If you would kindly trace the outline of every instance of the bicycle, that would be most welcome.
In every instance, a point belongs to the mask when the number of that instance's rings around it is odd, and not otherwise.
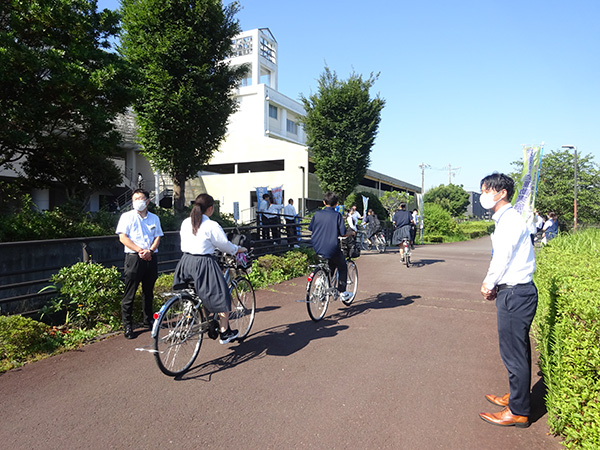
[[[378,252],[381,253],[385,253],[387,244],[387,240],[386,240],[384,232],[380,230],[375,233],[370,239],[371,244],[370,247],[374,245]]]
[[[332,274],[327,259],[319,255],[319,263],[312,266],[313,270],[307,279],[307,289],[306,300],[308,312],[311,319],[316,322],[323,318],[327,310],[330,300],[336,301],[339,297],[339,292],[337,287],[339,276],[337,268]],[[352,259],[347,256],[346,261],[348,270],[347,281],[347,290],[353,294],[348,300],[341,300],[347,307],[352,303],[356,295],[358,283],[358,273],[356,265]]]
[[[402,262],[405,263],[407,268],[410,267],[411,261],[410,262],[411,254],[411,246],[410,239],[408,238],[403,238],[402,241],[401,245],[401,249],[403,250]]]
[[[153,352],[159,369],[168,376],[176,376],[185,373],[193,364],[199,353],[204,333],[214,340],[219,336],[219,324],[216,318],[216,314],[209,313],[202,301],[196,294],[191,284],[189,288],[170,294],[171,296],[155,315],[151,336],[154,340]],[[239,265],[235,258],[229,257],[222,260],[221,265],[225,270],[223,275],[228,285],[232,300],[232,307],[229,316],[230,325],[232,329],[238,329],[239,333],[237,340],[241,341],[247,336],[254,322],[256,305],[255,295],[252,285],[246,276],[245,267]],[[240,269],[245,275],[239,274],[232,279],[231,271]]]

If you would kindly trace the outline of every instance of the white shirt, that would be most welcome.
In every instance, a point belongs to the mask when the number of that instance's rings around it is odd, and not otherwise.
[[[283,209],[283,212],[286,217],[286,219],[292,219],[296,216],[296,212],[295,207],[291,204],[288,203]]]
[[[232,255],[236,254],[239,247],[233,243],[229,242],[222,228],[217,222],[213,221],[207,216],[203,214],[202,222],[195,236],[192,232],[192,223],[189,217],[183,221],[180,231],[181,243],[181,251],[196,255],[210,255],[214,253],[216,249]]]
[[[266,213],[264,214],[266,217],[271,218],[276,217],[279,213],[282,207],[281,205],[275,204],[270,204]]]
[[[492,237],[492,243],[493,249],[491,262],[486,276],[483,283],[490,291],[499,284],[507,284],[512,285],[526,283],[532,281],[532,277],[535,270],[535,256],[528,227],[521,215],[508,203],[495,213],[492,217],[496,223],[496,227]]]
[[[352,230],[357,231],[358,218],[359,219],[360,218],[360,214],[356,211],[352,212],[348,214],[347,221],[349,225]]]
[[[148,211],[146,217],[142,217],[135,209],[121,214],[116,230],[116,234],[125,234],[139,247],[143,249],[149,249],[156,237],[162,237],[163,233],[158,216]],[[125,246],[124,245],[126,253],[137,253]],[[154,252],[159,251],[155,248]]]
[[[258,211],[260,212],[265,211],[268,209],[269,203],[268,201],[263,199],[263,200],[260,201],[259,207]]]

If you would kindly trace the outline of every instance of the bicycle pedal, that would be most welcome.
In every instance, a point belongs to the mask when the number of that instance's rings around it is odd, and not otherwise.
[[[216,340],[219,336],[218,327],[219,329],[219,323],[215,320],[214,319],[209,322],[207,333],[210,339]]]

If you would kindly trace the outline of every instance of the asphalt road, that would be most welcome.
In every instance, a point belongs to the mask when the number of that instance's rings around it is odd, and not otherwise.
[[[310,321],[304,302],[306,279],[300,278],[257,293],[258,310],[253,330],[245,342],[222,345],[206,339],[193,369],[179,380],[162,375],[151,353],[137,350],[152,345],[147,331],[131,341],[120,335],[0,375],[0,447],[8,449],[185,449],[192,448],[295,449],[541,449],[561,449],[559,439],[548,434],[542,382],[535,369],[532,380],[534,403],[533,424],[526,429],[496,427],[480,420],[478,412],[501,410],[484,399],[484,393],[504,394],[508,389],[507,375],[499,356],[496,329],[495,303],[483,300],[478,291],[490,258],[491,245],[488,237],[470,242],[419,247],[413,253],[414,267],[401,267],[397,250],[385,254],[365,253],[358,259],[359,295],[350,307],[334,302],[320,323]]]

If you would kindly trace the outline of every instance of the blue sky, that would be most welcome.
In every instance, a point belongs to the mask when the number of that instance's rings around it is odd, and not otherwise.
[[[580,154],[592,154],[596,163],[600,162],[600,28],[597,23],[600,13],[600,2],[596,0],[454,0],[405,1],[307,0],[300,2],[265,0],[239,0],[243,8],[237,16],[243,30],[269,28],[279,44],[279,91],[295,100],[316,90],[316,81],[326,64],[344,80],[353,72],[368,77],[371,72],[380,74],[373,88],[386,102],[377,138],[372,151],[370,168],[416,185],[421,186],[421,162],[430,165],[425,171],[425,189],[450,182],[449,165],[452,170],[451,181],[469,190],[478,190],[480,178],[494,171],[511,171],[511,162],[522,158],[522,145],[544,145],[545,153],[565,145],[576,145]],[[98,0],[99,8],[117,9],[119,0]]]

